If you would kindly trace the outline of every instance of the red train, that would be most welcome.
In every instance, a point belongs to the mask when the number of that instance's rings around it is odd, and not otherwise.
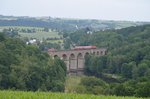
[[[81,50],[92,49],[96,49],[96,46],[75,46],[77,47],[73,48],[73,50]]]
[[[47,52],[53,52],[58,51],[56,49],[52,48],[51,48],[47,50],[49,51]]]
[[[83,50],[92,49],[96,49],[96,46],[76,46],[70,50]],[[53,48],[51,48],[47,50],[49,51],[47,52],[56,52],[57,50]]]

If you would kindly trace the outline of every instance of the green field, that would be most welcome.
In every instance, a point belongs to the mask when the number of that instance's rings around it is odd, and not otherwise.
[[[104,95],[98,96],[94,95],[82,94],[76,94],[60,93],[44,92],[31,92],[15,91],[0,91],[0,99],[145,99],[143,98],[129,97],[125,97],[109,96],[102,96]]]
[[[17,33],[23,38],[26,37],[30,39],[31,38],[35,38],[41,40],[48,38],[59,38],[62,36],[57,34],[59,33],[55,31],[51,31],[51,30],[48,32],[41,31],[44,29],[40,27],[31,27],[17,26],[1,26],[0,29],[1,32],[3,29],[7,29],[11,28],[20,30],[23,29],[34,29],[37,31],[34,33],[25,33],[21,32]],[[58,42],[58,40],[50,40],[50,42]],[[62,42],[62,40],[59,40],[59,42]]]
[[[25,29],[33,29],[33,28],[41,30],[44,28],[40,27],[36,27],[24,26],[0,26],[0,29],[5,29],[12,28]]]
[[[54,37],[59,38],[60,38],[60,37],[57,32],[38,32],[34,33],[20,33],[18,34],[22,37],[32,38],[36,38],[40,40],[48,38],[56,38]]]

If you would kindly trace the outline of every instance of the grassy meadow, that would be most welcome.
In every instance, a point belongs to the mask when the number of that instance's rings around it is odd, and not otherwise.
[[[57,34],[59,33],[55,31],[51,31],[51,30],[48,32],[43,31],[43,28],[39,27],[32,27],[18,26],[1,26],[0,29],[1,32],[3,29],[7,29],[11,28],[21,30],[22,29],[26,29],[24,30],[28,29],[32,29],[30,30],[34,29],[37,31],[34,33],[27,33],[21,32],[19,31],[18,33],[21,37],[22,38],[26,37],[30,39],[31,38],[35,38],[41,40],[49,38],[59,38],[62,36]],[[48,42],[55,43],[61,42],[62,44],[63,40],[47,40]]]
[[[0,91],[0,99],[145,99],[143,98],[129,97],[125,97],[109,96],[104,96],[102,95],[98,96],[94,95],[82,94],[76,94],[60,93],[44,92],[31,92],[15,91]]]
[[[33,29],[33,28],[37,30],[42,30],[44,28],[40,27],[36,27],[24,26],[0,26],[0,29],[6,29],[10,28],[17,29],[15,28],[20,29]]]
[[[36,38],[40,40],[48,38],[56,38],[54,37],[59,38],[60,37],[57,32],[45,32],[41,31],[43,32],[30,33],[23,33],[19,32],[19,35],[22,37],[32,38]]]
[[[65,88],[65,92],[69,92],[74,93],[78,85],[79,84],[82,77],[83,76],[70,76],[68,75],[66,79]]]

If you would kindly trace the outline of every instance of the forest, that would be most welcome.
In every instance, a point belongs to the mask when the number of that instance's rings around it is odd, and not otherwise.
[[[123,96],[134,96],[145,97],[149,97],[150,89],[150,35],[150,25],[144,25],[142,26],[130,27],[117,30],[113,30],[101,31],[93,33],[88,33],[89,29],[83,29],[67,35],[65,33],[66,39],[66,48],[69,48],[71,44],[72,45],[95,45],[98,47],[102,47],[107,48],[107,54],[104,56],[98,57],[94,57],[96,56],[92,55],[86,57],[85,66],[85,75],[90,76],[95,76],[93,77],[86,77],[82,79],[79,88],[77,88],[77,91],[85,93],[102,94],[116,95]]]
[[[33,45],[26,45],[23,41],[18,38],[13,38],[9,36],[2,33],[0,33],[0,90],[7,90],[5,89],[13,90],[32,91],[60,91],[60,92],[64,91],[65,85],[64,86],[66,74],[66,66],[64,62],[62,60],[58,59],[53,59],[45,52],[41,52],[39,48],[37,46]]]

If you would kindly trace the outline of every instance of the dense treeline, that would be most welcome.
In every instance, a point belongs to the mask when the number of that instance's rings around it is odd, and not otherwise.
[[[88,33],[86,29],[85,30],[81,30],[76,33],[74,33],[70,34],[68,38],[72,38],[70,39],[71,41],[70,42],[75,44],[78,45],[95,45],[98,47],[103,47],[107,48],[107,54],[104,56],[98,57],[91,55],[86,57],[85,66],[86,64],[85,73],[86,75],[91,76],[95,76],[99,78],[101,78],[109,84],[108,90],[100,90],[103,91],[99,93],[104,94],[113,94],[117,95],[130,96],[132,95],[137,96],[148,97],[150,92],[150,40],[150,25],[145,25],[143,26],[131,27],[118,30],[101,31],[94,33]],[[94,88],[96,87],[91,87]],[[94,89],[97,90],[99,89]]]
[[[97,95],[111,95],[124,96],[128,96],[145,97],[150,97],[149,93],[150,91],[150,80],[147,78],[142,78],[135,80],[130,80],[123,83],[110,83],[110,82],[108,83],[101,79],[96,77],[91,77],[91,76],[89,77],[84,77],[82,78],[80,83],[79,84],[76,88],[75,91],[78,93],[94,94]]]
[[[62,60],[58,59],[53,59],[46,53],[40,51],[37,47],[38,46],[30,45],[25,45],[21,40],[17,38],[13,38],[5,36],[4,34],[0,33],[0,89],[2,90],[7,89],[18,90],[35,91],[39,90],[44,91],[64,91],[64,85],[66,73],[66,68],[65,64]]]
[[[23,17],[7,16],[1,16],[0,14],[0,26],[22,26],[39,27],[46,27],[60,31],[67,32],[69,33],[77,30],[80,29],[84,28],[89,27],[95,31],[103,30],[107,29],[122,28],[126,27],[140,25],[149,23],[147,22],[137,22],[121,21],[113,21],[97,20],[93,20],[83,19],[85,20],[77,19],[71,19],[59,18],[43,17]]]
[[[94,40],[89,42],[91,42],[95,45],[99,46],[100,47],[104,47],[104,46],[108,48],[108,51],[106,56],[100,57],[98,58],[96,57],[92,60],[90,57],[91,61],[91,62],[87,61],[92,64],[92,62],[98,67],[97,69],[100,68],[100,70],[105,72],[107,73],[120,74],[125,78],[129,79],[131,78],[136,79],[136,78],[144,76],[149,75],[150,63],[150,51],[149,53],[150,47],[150,26],[148,25],[144,26],[134,27],[132,27],[115,31],[111,32],[100,32],[91,35],[91,38],[96,38],[91,40]],[[107,37],[102,38],[102,34],[107,35]],[[110,35],[108,37],[107,33]],[[95,62],[93,62],[94,59]]]

